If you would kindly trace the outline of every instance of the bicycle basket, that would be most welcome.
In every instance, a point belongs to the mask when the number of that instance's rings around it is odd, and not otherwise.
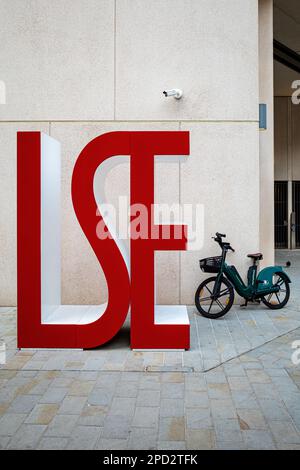
[[[218,273],[220,269],[222,260],[222,257],[220,256],[216,256],[218,257],[211,257],[200,260],[200,267],[203,272],[212,273]]]

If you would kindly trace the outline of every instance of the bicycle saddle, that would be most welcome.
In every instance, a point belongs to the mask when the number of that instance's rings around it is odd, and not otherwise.
[[[262,260],[263,258],[263,254],[261,253],[257,253],[253,254],[249,254],[246,256],[255,260]]]

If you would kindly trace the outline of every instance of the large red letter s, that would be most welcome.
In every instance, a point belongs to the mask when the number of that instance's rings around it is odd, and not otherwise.
[[[95,346],[103,344],[112,338],[122,326],[126,318],[130,302],[130,284],[128,271],[123,257],[112,237],[101,239],[97,237],[96,227],[99,222],[99,214],[94,192],[94,176],[97,169],[103,162],[112,156],[130,155],[130,132],[111,132],[99,136],[90,142],[81,152],[74,167],[72,179],[72,197],[74,209],[81,227],[96,255],[105,275],[108,287],[108,304],[106,310],[99,320],[91,325],[85,325],[78,330],[78,343],[85,343],[88,335],[91,346]],[[102,216],[100,212],[100,221]]]

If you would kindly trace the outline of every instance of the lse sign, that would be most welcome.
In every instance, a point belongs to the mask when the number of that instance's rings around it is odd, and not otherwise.
[[[77,158],[72,174],[72,202],[78,221],[94,252],[104,272],[108,288],[108,302],[103,306],[63,306],[60,301],[60,146],[57,141],[39,132],[19,132],[17,140],[18,230],[18,348],[93,348],[108,342],[121,329],[130,308],[131,316],[131,347],[135,349],[189,349],[189,324],[185,306],[155,306],[155,293],[154,256],[156,250],[185,250],[187,241],[187,225],[168,225],[170,236],[166,239],[163,235],[164,225],[155,225],[151,216],[154,199],[154,165],[156,156],[163,156],[168,160],[174,156],[189,155],[189,132],[144,132],[113,132],[101,135],[89,142]],[[99,218],[109,233],[111,229],[104,218],[95,195],[104,185],[104,180],[95,186],[95,173],[109,163],[115,156],[130,156],[130,206],[142,205],[147,208],[149,233],[155,233],[155,237],[130,237],[130,273],[117,240],[113,235],[100,240],[96,228]]]

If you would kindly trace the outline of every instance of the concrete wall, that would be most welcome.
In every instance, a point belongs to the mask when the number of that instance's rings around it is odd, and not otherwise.
[[[273,97],[274,93],[273,78],[273,0],[259,0],[259,95],[260,103],[265,103],[267,106],[267,129],[260,132],[259,138],[260,172],[260,249],[264,255],[264,259],[261,264],[266,266],[274,263],[274,122]]]
[[[260,248],[259,152],[258,107],[259,99],[258,4],[255,0],[98,0],[0,0],[1,79],[6,82],[7,105],[0,105],[0,170],[1,174],[0,197],[0,305],[12,305],[16,303],[15,167],[17,130],[31,129],[44,131],[62,142],[62,192],[63,196],[62,259],[62,291],[64,303],[101,303],[107,295],[104,276],[75,219],[70,198],[70,182],[73,165],[81,149],[92,138],[104,132],[115,130],[185,129],[191,131],[191,155],[186,163],[171,165],[159,164],[157,168],[156,202],[180,201],[184,203],[203,203],[205,207],[204,246],[199,252],[179,253],[157,253],[157,288],[159,303],[192,303],[196,286],[204,278],[199,269],[198,258],[219,253],[210,238],[217,230],[226,232],[237,252],[229,257],[244,273],[248,264],[245,254]],[[124,165],[114,171],[106,185],[111,200],[128,191],[128,168]],[[163,98],[162,91],[170,86],[184,89],[184,97],[179,101]]]

